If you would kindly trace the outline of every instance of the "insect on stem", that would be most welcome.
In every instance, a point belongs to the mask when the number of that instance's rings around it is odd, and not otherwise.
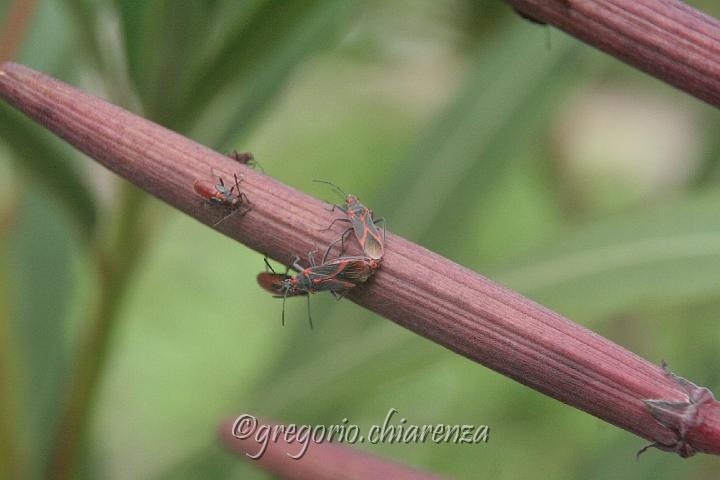
[[[211,226],[216,227],[230,217],[238,213],[245,214],[252,209],[251,202],[245,193],[240,190],[239,183],[240,181],[237,174],[233,174],[234,181],[234,185],[228,189],[222,177],[216,174],[211,167],[211,175],[217,178],[217,183],[213,183],[207,180],[196,180],[193,185],[195,192],[206,201],[206,204],[217,207],[225,207],[231,209],[229,213],[225,215]]]

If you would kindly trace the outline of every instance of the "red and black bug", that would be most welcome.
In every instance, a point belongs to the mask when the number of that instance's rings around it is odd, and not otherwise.
[[[323,263],[319,265],[315,264],[314,251],[308,255],[309,267],[303,268],[299,263],[299,259],[297,255],[293,262],[293,268],[297,269],[299,273],[293,277],[288,276],[279,282],[279,274],[273,273],[274,277],[263,277],[270,281],[270,288],[278,290],[279,296],[283,296],[282,324],[284,325],[285,313],[285,301],[287,297],[319,292],[328,290],[338,301],[352,288],[368,280],[379,267],[379,262],[369,257],[362,256],[346,257],[340,257]],[[309,296],[308,298],[308,317],[312,329],[312,320],[309,308]]]
[[[226,207],[233,211],[224,216],[213,225],[214,228],[231,216],[237,213],[246,214],[251,208],[251,203],[245,193],[240,191],[238,175],[234,174],[234,178],[235,184],[228,189],[221,176],[217,176],[217,184],[207,180],[196,180],[193,185],[194,191],[210,205]]]
[[[332,186],[334,190],[345,198],[345,204],[341,205],[333,204],[332,211],[337,209],[346,214],[347,218],[335,218],[327,228],[328,230],[337,222],[347,222],[351,224],[349,228],[345,230],[339,239],[329,245],[328,251],[336,242],[341,242],[341,254],[344,250],[344,244],[345,238],[350,232],[354,232],[365,254],[372,259],[379,261],[383,258],[384,251],[385,229],[383,224],[382,235],[376,223],[384,222],[384,218],[376,219],[373,218],[373,211],[362,204],[356,196],[346,193],[338,186],[330,182],[322,180],[314,180],[315,182],[324,183]]]

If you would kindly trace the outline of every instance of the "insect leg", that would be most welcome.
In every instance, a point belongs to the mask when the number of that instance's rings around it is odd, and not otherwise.
[[[241,213],[241,216],[243,216],[254,208],[253,207],[252,205],[246,205],[242,211],[241,212],[240,211],[242,207],[238,207],[237,211],[240,212]]]
[[[341,239],[341,250],[340,254],[341,256],[344,252],[344,241],[346,236],[350,233],[354,231],[354,227],[349,227],[351,228],[346,229],[341,236],[340,241]]]
[[[330,290],[331,293],[335,299],[337,301],[341,300],[348,292],[348,288],[343,290]]]
[[[285,305],[287,296],[289,292],[289,289],[286,289],[285,293],[283,297],[283,303],[282,310],[281,323],[284,328],[285,322]]]
[[[308,318],[311,330],[314,330],[314,328],[312,320],[310,305],[310,296],[308,295],[306,295],[307,306]]]
[[[234,188],[238,194],[238,195],[242,195],[240,191],[239,184],[239,182],[237,174],[234,173],[233,176],[234,176],[235,184],[230,190],[230,192],[231,194]]]
[[[339,256],[343,255],[344,249],[344,240],[348,233],[353,232],[353,227],[350,227],[344,231],[341,237],[331,243],[328,247],[323,257],[322,263],[324,264],[327,258],[327,257],[333,246],[339,242],[341,242],[341,250]]]
[[[326,231],[331,229],[335,223],[339,221],[342,222],[346,222],[350,223],[352,221],[346,218],[338,217],[336,218],[335,218],[327,228],[318,230],[319,231]],[[338,205],[334,205],[335,208]]]
[[[213,229],[214,228],[218,226],[222,223],[228,218],[232,216],[237,213],[238,213],[239,210],[236,209],[229,213],[225,215],[219,220],[212,225]]]
[[[318,266],[317,265],[314,258],[315,253],[316,253],[320,250],[316,247],[314,250],[309,252],[308,255],[308,260],[310,264],[311,268],[312,267]]]
[[[246,203],[251,204],[250,200],[249,199],[245,193],[241,192],[239,192],[238,195],[238,199],[242,200],[240,201],[244,200]]]

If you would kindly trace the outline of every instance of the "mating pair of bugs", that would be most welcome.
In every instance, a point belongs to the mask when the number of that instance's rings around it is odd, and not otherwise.
[[[299,273],[293,277],[288,274],[289,267],[284,274],[275,272],[265,258],[266,271],[259,274],[257,280],[261,287],[283,299],[282,322],[284,326],[286,298],[294,296],[305,296],[307,300],[308,319],[312,329],[312,317],[310,311],[309,294],[328,290],[338,300],[345,296],[350,289],[367,281],[379,267],[384,253],[385,230],[380,231],[378,224],[385,221],[381,219],[374,219],[372,210],[362,204],[356,196],[346,193],[338,186],[329,182],[316,180],[331,185],[345,200],[344,205],[333,205],[332,210],[339,209],[346,216],[335,218],[325,230],[330,229],[337,222],[346,222],[351,224],[339,238],[328,246],[320,264],[316,264],[314,257],[315,251],[308,253],[309,267],[303,268],[299,263],[299,256],[294,257],[293,266]],[[343,256],[345,239],[353,232],[363,250],[364,256]],[[340,257],[327,261],[328,254],[339,241],[341,245]]]
[[[373,212],[361,203],[357,197],[346,193],[339,187],[331,182],[315,180],[331,185],[336,192],[345,198],[344,205],[333,205],[332,210],[339,209],[346,216],[334,219],[326,229],[330,229],[337,222],[347,222],[351,224],[339,238],[328,246],[320,264],[316,263],[314,257],[315,251],[308,254],[309,267],[303,268],[299,263],[300,257],[296,256],[292,265],[299,273],[293,277],[288,274],[289,268],[282,274],[276,273],[265,259],[266,271],[259,274],[257,280],[263,288],[283,299],[282,324],[284,325],[286,298],[294,296],[306,296],[308,303],[308,318],[312,329],[312,320],[309,304],[309,294],[328,290],[338,301],[352,288],[368,280],[379,267],[384,253],[384,244],[385,230],[381,234],[378,224],[384,219],[373,219]],[[211,205],[222,206],[232,210],[213,225],[215,227],[231,216],[238,213],[246,214],[251,208],[251,203],[245,194],[240,191],[238,176],[234,175],[235,184],[228,189],[220,176],[215,184],[206,180],[199,180],[194,183],[194,191]],[[353,232],[365,255],[361,256],[343,256],[346,237]],[[252,154],[233,152],[230,157],[243,164],[257,165]],[[327,261],[328,254],[339,241],[341,245],[340,257]]]

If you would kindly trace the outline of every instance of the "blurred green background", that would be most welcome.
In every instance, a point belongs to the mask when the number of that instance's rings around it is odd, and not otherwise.
[[[1,5],[3,41],[20,40],[6,55],[165,125],[219,151],[252,150],[269,175],[320,198],[335,198],[311,178],[328,178],[361,197],[396,232],[524,294],[654,362],[666,360],[678,374],[720,393],[720,115],[718,111],[553,29],[528,23],[496,0],[348,0],[248,1],[6,0]],[[490,443],[478,445],[362,445],[375,454],[455,478],[653,478],[717,478],[718,458],[700,456],[687,460],[653,450],[634,460],[645,441],[483,368],[352,304],[320,295],[312,297],[315,331],[308,330],[304,300],[288,301],[288,326],[280,327],[280,304],[255,285],[255,274],[263,269],[261,256],[131,187],[3,104],[0,113],[0,448],[2,478],[40,478],[57,447],[72,436],[61,425],[66,395],[78,370],[89,393],[76,402],[83,407],[69,425],[87,426],[87,440],[79,443],[78,478],[138,479],[269,478],[268,474],[225,452],[215,439],[220,420],[247,412],[287,422],[337,424],[344,418],[364,427],[381,422],[391,406],[412,424],[485,424],[491,427]],[[719,17],[717,1],[688,2]]]

